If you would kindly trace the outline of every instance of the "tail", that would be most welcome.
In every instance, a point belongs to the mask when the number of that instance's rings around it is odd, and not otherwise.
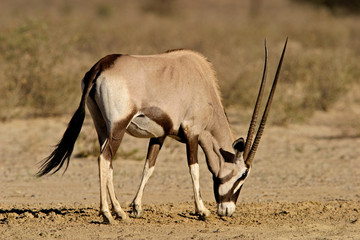
[[[93,67],[90,71],[86,73],[83,80],[84,82],[84,87],[81,100],[79,106],[76,111],[72,117],[64,134],[62,138],[58,144],[57,144],[55,149],[48,157],[44,159],[39,171],[36,176],[40,177],[49,173],[54,169],[56,169],[51,173],[53,174],[57,172],[62,168],[65,163],[66,167],[64,172],[67,170],[72,152],[73,152],[74,145],[78,137],[82,127],[85,117],[85,107],[86,101],[93,83],[99,75],[100,72],[98,68]]]

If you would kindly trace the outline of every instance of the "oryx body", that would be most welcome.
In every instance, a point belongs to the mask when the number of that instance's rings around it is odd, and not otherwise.
[[[64,163],[68,164],[73,147],[82,125],[85,115],[85,103],[88,106],[98,135],[101,151],[99,158],[100,194],[100,211],[108,222],[114,222],[107,201],[108,193],[116,216],[127,218],[116,198],[113,183],[113,171],[111,161],[120,144],[125,132],[135,137],[150,138],[148,152],[139,189],[132,203],[133,210],[131,215],[135,217],[142,216],[141,199],[145,185],[154,170],[156,158],[167,135],[186,144],[188,164],[193,184],[196,212],[202,216],[207,216],[211,213],[205,207],[201,199],[199,181],[199,170],[197,156],[198,146],[200,145],[205,154],[208,167],[213,175],[215,197],[218,204],[218,214],[231,216],[235,209],[235,204],[243,183],[248,175],[259,138],[254,149],[250,150],[253,132],[249,130],[248,140],[245,147],[243,139],[235,140],[222,105],[216,77],[212,65],[201,54],[187,50],[174,50],[162,54],[144,56],[115,54],[104,57],[91,68],[85,75],[82,81],[82,97],[79,107],[72,118],[64,135],[57,147],[44,163],[38,175],[42,176],[53,170],[58,171]],[[264,84],[266,68],[265,66],[262,87]],[[235,154],[230,153],[235,150]]]

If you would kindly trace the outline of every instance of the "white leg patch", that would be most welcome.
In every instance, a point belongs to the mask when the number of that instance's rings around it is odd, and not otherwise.
[[[200,195],[199,173],[199,165],[196,163],[189,166],[190,168],[190,174],[192,179],[193,185],[196,212],[206,217],[210,215],[210,212],[204,205]]]
[[[142,199],[143,194],[145,186],[147,182],[152,174],[154,170],[154,167],[149,168],[147,163],[144,168],[142,177],[140,185],[138,191],[134,200],[134,203],[140,205],[141,205]]]

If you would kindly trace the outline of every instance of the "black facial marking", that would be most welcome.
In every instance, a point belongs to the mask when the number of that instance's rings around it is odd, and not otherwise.
[[[220,201],[219,190],[218,192],[220,183],[219,179],[214,176],[213,177],[213,188],[216,202],[219,203]]]
[[[232,172],[225,176],[220,178],[217,178],[220,184],[226,183],[228,181],[232,178],[234,174],[233,175],[234,171],[232,171]]]

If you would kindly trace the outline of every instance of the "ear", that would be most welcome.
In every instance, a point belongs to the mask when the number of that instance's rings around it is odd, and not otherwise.
[[[239,152],[243,152],[245,148],[245,143],[243,138],[242,137],[234,141],[233,145],[232,145],[235,152],[237,151]]]

